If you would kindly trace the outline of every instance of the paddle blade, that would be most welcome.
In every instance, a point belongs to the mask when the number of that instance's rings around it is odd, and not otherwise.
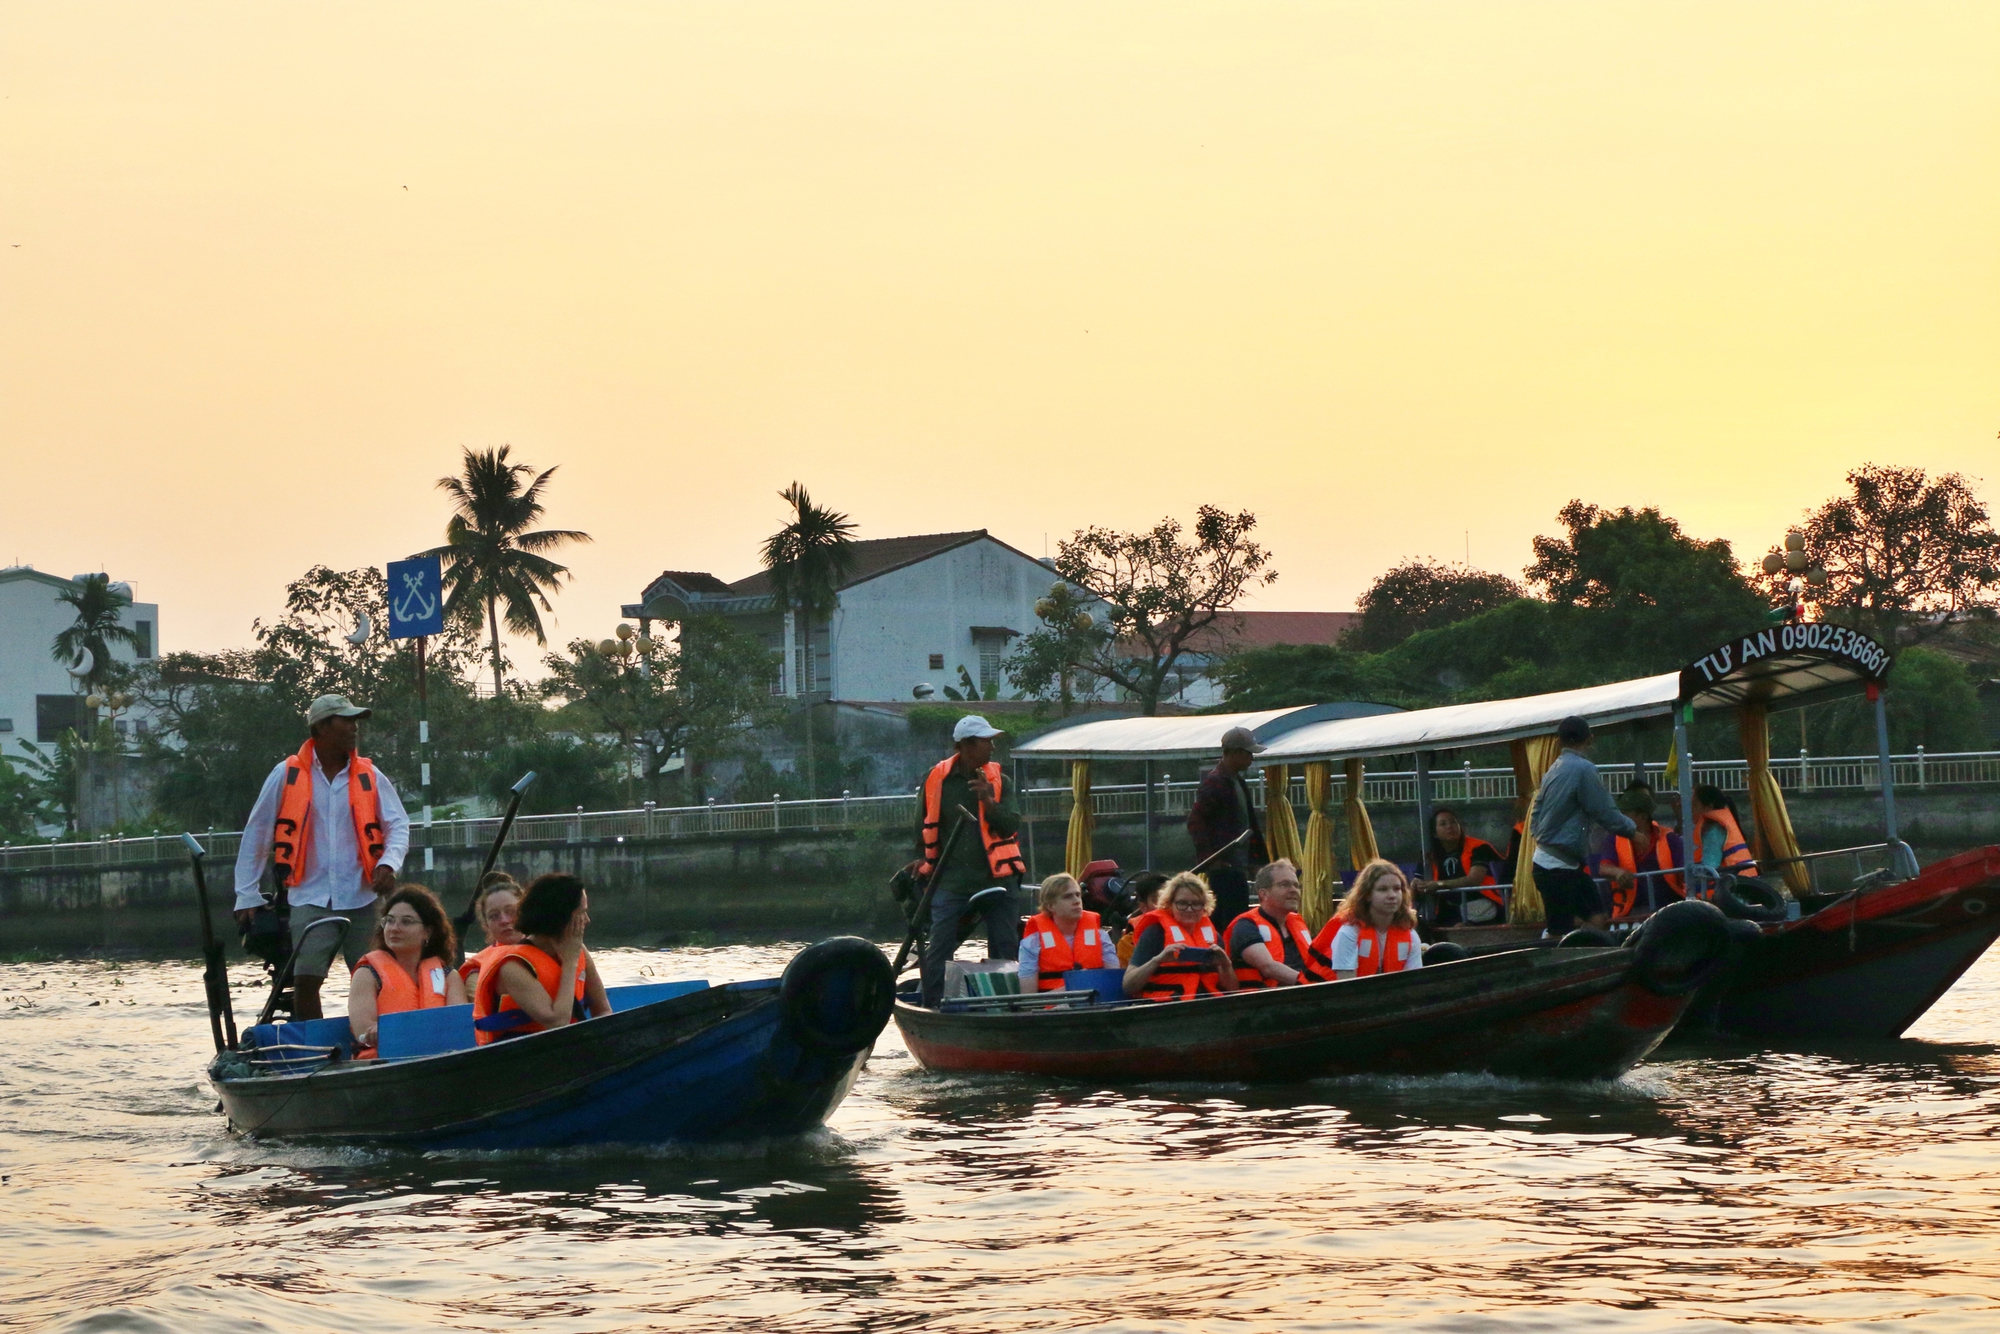
[[[537,777],[537,773],[531,770],[525,773],[510,789],[517,797],[524,794],[527,789],[533,784]]]
[[[191,833],[184,832],[180,837],[186,850],[192,855],[199,858],[205,856],[205,851],[201,845]]]

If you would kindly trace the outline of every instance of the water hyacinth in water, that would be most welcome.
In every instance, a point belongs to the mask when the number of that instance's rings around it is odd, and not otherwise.
[[[227,1133],[200,1073],[209,1049],[198,969],[186,964],[37,964],[0,967],[0,1010],[10,1058],[0,1075],[8,1134],[0,1144],[0,1327],[69,1330],[633,1329],[806,1331],[944,1329],[953,1331],[1370,1329],[1841,1329],[1897,1320],[1928,1331],[1993,1329],[2000,1304],[2000,1046],[2000,959],[1985,958],[1904,1041],[1797,1055],[1718,1045],[1675,1048],[1612,1084],[1356,1078],[1294,1088],[948,1079],[920,1072],[892,1029],[827,1131],[801,1141],[694,1152],[432,1155],[260,1144]],[[788,949],[596,952],[607,982],[776,975]]]

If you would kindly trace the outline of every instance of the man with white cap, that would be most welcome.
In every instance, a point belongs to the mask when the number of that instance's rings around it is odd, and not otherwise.
[[[356,751],[359,721],[371,713],[332,693],[315,699],[306,713],[309,737],[298,752],[280,762],[266,780],[243,831],[236,868],[236,918],[246,928],[265,898],[261,888],[266,862],[275,862],[280,895],[290,902],[293,940],[301,944],[294,977],[295,1019],[322,1018],[320,993],[337,944],[351,971],[369,950],[378,897],[392,891],[408,848],[410,822],[390,779]],[[346,925],[307,931],[313,922],[339,918]]]
[[[1265,748],[1247,727],[1231,727],[1222,735],[1220,763],[1202,779],[1186,821],[1198,864],[1248,831],[1249,836],[1206,868],[1205,875],[1217,902],[1211,917],[1219,932],[1249,909],[1249,877],[1270,860],[1261,826],[1244,775],[1253,762],[1254,755]]]
[[[922,962],[923,1002],[935,1008],[942,996],[946,966],[958,948],[957,925],[974,894],[997,885],[1008,892],[988,895],[979,905],[987,931],[988,959],[1015,960],[1019,949],[1019,928],[1012,893],[1026,869],[1016,840],[1021,823],[1017,808],[1005,799],[1001,766],[992,760],[993,739],[1002,733],[981,716],[969,715],[960,719],[953,731],[954,753],[931,768],[921,787],[916,876],[921,884],[937,870],[936,886],[932,895],[928,940]],[[972,813],[946,855],[952,829],[963,817],[961,811]]]

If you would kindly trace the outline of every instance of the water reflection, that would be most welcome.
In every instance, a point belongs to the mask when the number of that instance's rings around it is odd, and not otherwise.
[[[1989,959],[1948,998],[1917,1040],[1781,1054],[1723,1042],[1696,1042],[1609,1084],[1353,1077],[1291,1087],[957,1079],[923,1073],[891,1034],[824,1135],[732,1149],[445,1155],[262,1143],[225,1134],[197,1074],[206,1034],[197,976],[182,965],[37,967],[32,978],[0,972],[12,1061],[0,1070],[9,1134],[0,1145],[0,1277],[10,1297],[0,1327],[199,1329],[483,1328],[520,1322],[592,1328],[759,1331],[1366,1328],[1387,1324],[1476,1329],[1854,1326],[1892,1320],[1948,1331],[1992,1328],[2000,1302],[2000,1167],[1990,1150],[2000,1131],[2000,967]],[[776,970],[781,952],[710,950],[690,959],[607,950],[606,973],[729,977]]]

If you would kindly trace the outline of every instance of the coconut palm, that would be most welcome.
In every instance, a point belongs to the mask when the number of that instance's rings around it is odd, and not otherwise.
[[[815,622],[829,618],[838,605],[838,590],[852,569],[854,558],[852,533],[856,526],[847,516],[812,502],[804,485],[796,481],[779,495],[793,508],[793,519],[766,540],[762,561],[769,572],[775,603],[795,613],[803,670],[796,674],[806,705],[806,751],[809,795],[818,796],[814,758],[812,692],[817,683],[812,631]]]
[[[74,622],[57,633],[52,643],[52,658],[66,665],[74,664],[86,649],[93,659],[90,673],[79,679],[90,687],[104,684],[112,668],[111,644],[123,644],[136,650],[143,642],[136,629],[121,622],[123,610],[132,603],[128,591],[112,586],[106,573],[84,575],[76,586],[57,594],[57,600],[76,609]]]
[[[440,478],[436,486],[451,496],[455,510],[446,527],[446,544],[423,554],[441,556],[447,591],[445,614],[476,624],[482,606],[490,639],[496,696],[504,689],[500,633],[503,603],[505,624],[512,633],[532,636],[539,646],[548,643],[539,611],[553,611],[548,595],[558,589],[570,570],[543,555],[567,543],[592,541],[588,534],[575,530],[530,529],[544,514],[542,494],[556,467],[537,473],[530,464],[509,462],[510,446],[463,452],[461,475]]]

